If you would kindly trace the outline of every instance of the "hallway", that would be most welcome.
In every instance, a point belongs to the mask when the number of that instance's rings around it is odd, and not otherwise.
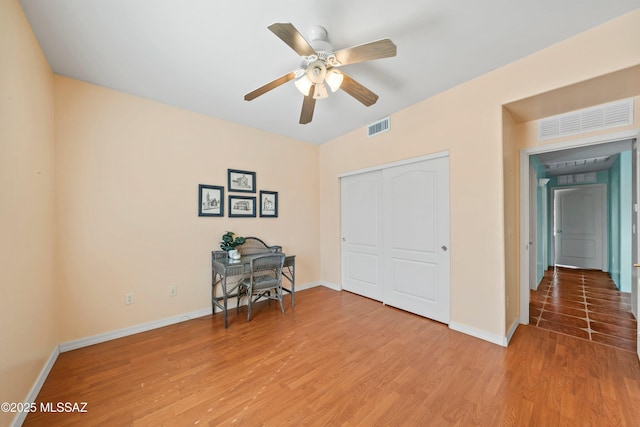
[[[558,267],[554,276],[554,269],[547,270],[537,291],[530,291],[530,325],[629,351],[636,352],[636,334],[637,322],[631,312],[630,294],[619,292],[609,275],[603,271],[564,268]]]

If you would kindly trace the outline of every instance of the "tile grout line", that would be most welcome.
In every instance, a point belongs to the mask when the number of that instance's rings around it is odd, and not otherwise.
[[[547,300],[549,297],[553,283],[554,278],[555,278],[556,273],[554,270],[554,273],[552,277],[549,281],[548,283],[549,285],[546,292],[545,297],[543,300],[542,306],[540,312],[540,316],[539,314],[536,324],[537,328],[538,327],[542,318],[543,312],[545,311],[545,307],[547,303]]]
[[[620,346],[613,343],[606,343],[599,340],[594,342],[594,336],[601,336],[605,339],[628,341],[632,341],[636,342],[634,333],[633,339],[623,337],[603,331],[599,333],[591,328],[591,323],[597,323],[595,320],[591,321],[589,301],[594,299],[593,291],[596,291],[595,301],[599,301],[597,291],[610,288],[615,290],[615,285],[607,274],[606,279],[599,276],[592,276],[588,270],[581,269],[578,273],[575,269],[573,279],[569,278],[568,285],[572,282],[582,287],[582,295],[584,310],[584,318],[587,322],[587,328],[581,329],[588,333],[587,337],[581,338],[588,341],[604,345],[629,351],[626,344]],[[548,287],[544,293],[540,311],[540,315],[533,324],[538,327],[540,327],[543,315],[546,310],[547,303],[551,304],[548,299],[554,292],[552,288],[555,286],[556,290],[560,291],[560,285],[557,281],[562,274],[558,271],[554,270],[552,277],[545,283]],[[620,297],[618,289],[618,302],[624,302],[624,310],[629,311],[629,304]],[[580,337],[568,332],[562,332],[556,329],[555,332],[569,336]],[[610,301],[607,298],[603,298],[604,301]],[[559,324],[564,325],[560,319]],[[633,351],[635,353],[636,344]]]
[[[589,309],[587,301],[586,292],[586,285],[585,274],[584,270],[581,270],[582,293],[583,295],[584,302],[585,308],[585,313],[587,324],[587,330],[589,337],[589,341],[592,341],[592,334],[591,323],[589,315]]]

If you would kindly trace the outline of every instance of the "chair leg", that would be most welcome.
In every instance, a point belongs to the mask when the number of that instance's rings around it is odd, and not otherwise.
[[[224,300],[224,310],[223,308],[224,314],[224,326],[226,330],[228,327],[228,323],[227,304],[227,299],[225,295]]]
[[[248,309],[247,322],[251,321],[250,320],[251,314],[252,298],[252,294],[251,289],[248,293]]]
[[[238,289],[238,291],[236,301],[237,301],[236,310],[237,310],[237,314],[239,314],[239,306],[241,301],[242,295],[243,297],[244,292],[240,286]]]
[[[282,313],[284,314],[285,311],[283,305],[282,294],[282,290],[280,289],[276,289],[276,293],[279,301]]]

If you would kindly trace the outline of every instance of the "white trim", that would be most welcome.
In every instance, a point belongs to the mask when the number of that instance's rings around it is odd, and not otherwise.
[[[519,320],[520,319],[516,318],[509,329],[507,333],[506,341],[507,345],[509,344],[512,338],[515,333],[517,328],[519,325]]]
[[[449,151],[444,151],[435,153],[418,157],[406,159],[398,161],[356,170],[343,173],[338,175],[338,178],[341,178],[349,176],[356,175],[368,172],[380,170],[388,168],[410,164],[427,160],[430,160],[449,156]]]
[[[136,325],[121,329],[66,342],[59,344],[59,352],[65,352],[100,343],[151,330],[193,319],[209,315],[213,312],[210,307],[187,313]],[[324,282],[312,282],[296,286],[296,291],[300,291],[322,285],[335,290],[341,290],[333,285],[322,283]],[[220,310],[215,311],[220,313]]]
[[[520,240],[519,244],[520,252],[520,324],[529,324],[529,275],[528,255],[527,247],[528,243],[529,211],[529,180],[528,176],[529,166],[529,156],[531,155],[565,149],[599,144],[637,138],[640,128],[632,129],[613,133],[569,140],[561,142],[531,147],[520,150]]]
[[[333,290],[336,291],[341,291],[343,290],[341,286],[332,283],[326,282],[316,282],[317,284]]]
[[[40,391],[52,368],[60,353],[59,345],[55,345],[47,361],[44,365],[24,401],[24,403],[34,403]],[[23,412],[16,414],[11,425],[17,427],[21,426],[25,420],[28,414],[27,412]]]
[[[133,326],[62,343],[55,346],[49,358],[45,364],[24,401],[26,403],[34,403],[41,389],[57,359],[60,353],[69,351],[143,332],[170,325],[197,318],[206,316],[211,314],[211,309],[209,307],[195,311]],[[343,290],[340,286],[327,282],[315,281],[296,286],[296,291],[300,291],[320,286],[323,286],[336,291]],[[18,413],[13,420],[11,424],[12,427],[20,427],[26,419],[27,413]]]
[[[212,314],[211,307],[202,309],[184,314],[174,316],[128,327],[71,341],[66,342],[59,344],[60,352],[65,352],[92,345],[135,334],[159,328],[184,321]]]
[[[468,326],[452,322],[448,325],[450,329],[487,341],[501,346],[506,347],[508,343],[507,337],[504,337],[487,333],[487,332],[472,328]]]
[[[296,292],[320,286],[325,286],[329,287],[324,282],[318,281],[313,281],[315,282],[310,282],[300,285],[296,285],[296,289],[295,287]]]

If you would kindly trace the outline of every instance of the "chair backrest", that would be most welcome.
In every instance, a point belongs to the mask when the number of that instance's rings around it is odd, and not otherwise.
[[[258,253],[277,252],[281,252],[281,246],[268,246],[265,242],[260,239],[256,237],[245,237],[245,243],[237,247],[237,248],[241,255],[250,255]]]
[[[279,253],[273,253],[259,256],[252,259],[250,264],[251,268],[251,274],[252,282],[255,278],[267,276],[275,279],[280,283],[285,256],[285,254]]]

